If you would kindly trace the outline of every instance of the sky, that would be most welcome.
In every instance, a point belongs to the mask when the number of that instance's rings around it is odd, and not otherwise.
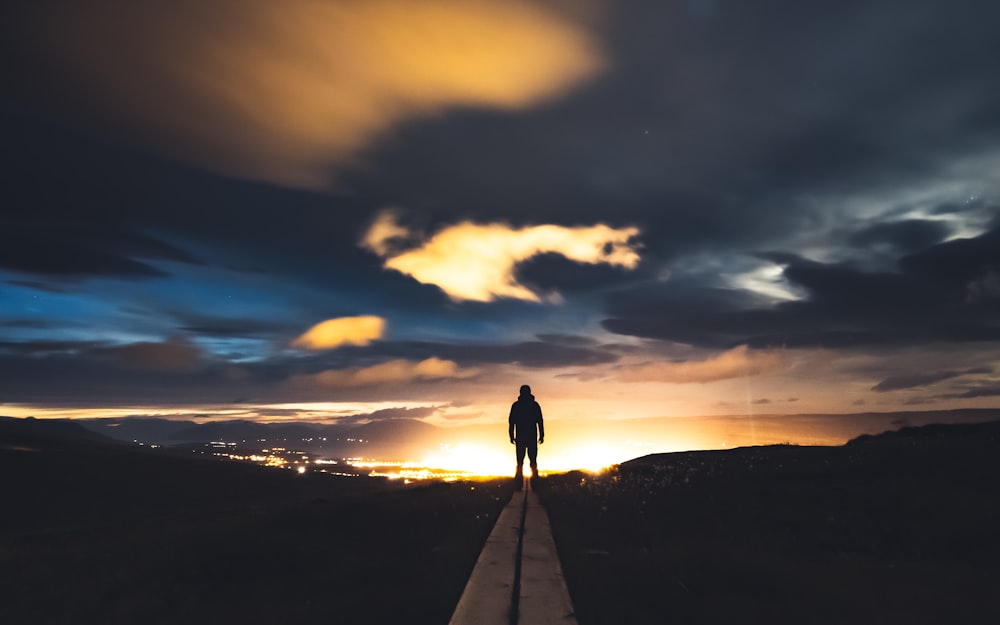
[[[0,217],[0,414],[45,416],[164,415],[175,417],[350,421],[417,418],[442,427],[499,425],[502,444],[509,403],[527,382],[544,409],[552,441],[576,428],[608,432],[621,420],[731,415],[734,429],[752,427],[746,416],[980,408],[1000,405],[1000,104],[1000,6],[984,0],[848,0],[832,3],[779,0],[285,0],[11,1],[3,9],[2,183]],[[772,437],[796,441],[803,432],[791,418]]]

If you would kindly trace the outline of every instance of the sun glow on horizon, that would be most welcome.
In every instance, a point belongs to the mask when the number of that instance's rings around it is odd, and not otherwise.
[[[504,450],[496,446],[466,442],[441,445],[439,450],[428,454],[417,464],[428,468],[459,472],[478,477],[514,476],[516,466],[514,446]],[[552,451],[548,452],[545,444],[539,446],[538,462],[540,474],[555,473],[579,470],[595,473],[603,471],[614,465],[651,452],[634,445],[606,445],[594,440],[577,445],[564,444],[550,447]],[[530,473],[528,458],[524,458],[525,472]],[[656,451],[673,451],[660,448]]]

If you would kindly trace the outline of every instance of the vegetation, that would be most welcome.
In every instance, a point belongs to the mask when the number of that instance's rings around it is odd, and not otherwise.
[[[446,483],[412,487],[377,479],[308,475],[235,463],[177,457],[164,450],[135,449],[99,441],[30,435],[12,436],[9,423],[0,429],[0,470],[5,476],[4,514],[0,526],[0,578],[4,599],[0,604],[0,623],[80,623],[121,624],[341,622],[358,623],[446,623],[497,515],[512,494],[510,482]]]
[[[627,623],[895,623],[1000,622],[1000,606],[994,598],[1000,576],[1000,499],[996,495],[1000,474],[1000,422],[971,426],[930,426],[859,439],[842,447],[757,447],[729,451],[664,454],[631,461],[606,474],[594,476],[577,472],[546,479],[542,490],[580,624]]]

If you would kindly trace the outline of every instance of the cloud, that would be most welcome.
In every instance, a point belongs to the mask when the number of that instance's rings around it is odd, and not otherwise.
[[[788,367],[788,361],[783,354],[773,351],[750,351],[747,346],[740,346],[701,361],[667,362],[652,362],[626,368],[618,375],[619,379],[624,382],[659,382],[680,384],[685,383],[705,383],[728,379],[755,376],[779,371]]]
[[[246,338],[260,338],[269,337],[286,332],[290,323],[267,319],[259,319],[205,315],[192,311],[177,310],[171,312],[171,316],[179,323],[178,329],[187,333],[209,337]]]
[[[419,420],[432,416],[441,409],[437,406],[427,406],[425,407],[397,407],[382,409],[366,413],[357,413],[341,417],[337,419],[337,424],[360,424],[379,421],[389,421],[402,419],[413,420]]]
[[[977,303],[992,300],[1000,299],[1000,272],[990,266],[989,268],[985,269],[982,275],[971,281],[966,286],[966,300],[970,303]]]
[[[174,339],[164,342],[138,342],[118,346],[95,348],[94,353],[99,355],[106,356],[118,364],[130,368],[177,372],[192,372],[202,367],[204,363],[202,350],[196,346],[181,339]]]
[[[966,399],[988,397],[995,397],[1000,396],[1000,383],[990,381],[973,387],[958,393],[939,395],[933,399]]]
[[[936,221],[911,219],[897,222],[878,223],[870,226],[849,236],[847,241],[852,245],[860,247],[885,246],[895,250],[910,252],[920,251],[940,242],[949,234],[948,227],[943,221]]]
[[[56,221],[47,217],[10,220],[0,231],[0,269],[10,269],[15,271],[68,279],[95,277],[110,277],[124,279],[161,278],[169,275],[166,271],[146,261],[170,262],[198,266],[203,264],[201,260],[168,242],[140,233],[133,232],[118,225],[90,224],[73,220]],[[59,287],[28,280],[13,282],[20,286],[58,293]]]
[[[940,371],[888,377],[872,387],[872,391],[883,392],[927,386],[946,380],[968,375],[992,373],[992,369],[987,367],[977,367],[964,370],[956,370]]]
[[[380,339],[384,336],[385,326],[385,320],[379,317],[369,315],[365,316],[342,317],[326,320],[314,326],[293,341],[291,346],[313,350],[334,349],[345,345],[362,346],[369,345],[372,341]]]
[[[565,345],[543,341],[525,341],[513,343],[496,343],[474,342],[456,343],[411,341],[381,344],[378,351],[383,355],[411,360],[417,360],[433,355],[457,362],[464,366],[487,364],[514,364],[531,368],[554,368],[572,366],[590,366],[616,362],[620,358],[611,346],[596,345],[589,347]]]
[[[714,348],[743,344],[755,347],[782,346],[792,348],[826,347],[847,348],[865,345],[917,345],[935,342],[994,342],[1000,340],[993,301],[985,298],[990,293],[989,268],[1000,266],[1000,226],[974,237],[950,240],[900,257],[894,270],[869,271],[847,262],[821,262],[782,252],[762,253],[755,256],[783,266],[781,277],[802,297],[798,299],[771,304],[754,301],[745,291],[716,288],[707,276],[704,285],[693,279],[676,279],[660,284],[640,284],[610,294],[606,305],[611,316],[601,324],[611,332]]]
[[[101,116],[127,123],[122,135],[138,128],[142,140],[158,148],[220,172],[298,186],[326,186],[331,166],[348,163],[395,124],[409,119],[432,116],[448,108],[464,106],[521,109],[556,97],[601,70],[605,59],[583,26],[539,3],[522,0],[283,0],[156,0],[140,3],[124,0],[100,0],[85,6],[70,1],[48,6],[40,18],[43,43],[88,91]]]
[[[437,285],[454,300],[489,301],[502,297],[540,302],[540,295],[518,281],[515,272],[518,264],[541,254],[554,253],[579,263],[608,265],[634,269],[639,263],[638,244],[632,240],[640,233],[637,227],[615,228],[603,224],[575,227],[544,225],[515,228],[503,223],[478,224],[466,221],[444,228],[414,249],[397,252],[389,251],[391,240],[409,232],[397,225],[391,214],[382,213],[363,238],[361,244],[384,258],[384,266],[410,276],[423,283]]]
[[[478,372],[474,369],[461,369],[455,362],[432,357],[421,361],[412,361],[397,359],[366,367],[341,369],[324,371],[317,374],[294,376],[292,380],[293,385],[304,386],[352,387],[426,380],[471,377]]]
[[[390,209],[379,212],[360,242],[363,247],[371,250],[380,256],[387,256],[392,252],[392,242],[409,237],[410,231],[398,224],[396,212]]]

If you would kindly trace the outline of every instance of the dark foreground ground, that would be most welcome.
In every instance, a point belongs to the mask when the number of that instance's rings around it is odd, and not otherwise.
[[[929,426],[855,440],[843,447],[771,446],[728,451],[663,454],[635,460],[599,477],[576,473],[547,478],[541,488],[580,625],[643,623],[907,623],[1000,623],[1000,422],[966,426]]]
[[[0,520],[0,623],[134,624],[259,623],[447,623],[500,508],[511,498],[510,482],[456,483],[409,487],[368,478],[339,478],[326,475],[299,476],[290,471],[182,457],[160,450],[137,449],[93,439],[77,431],[39,433],[9,422],[0,423],[0,471],[3,487]]]

